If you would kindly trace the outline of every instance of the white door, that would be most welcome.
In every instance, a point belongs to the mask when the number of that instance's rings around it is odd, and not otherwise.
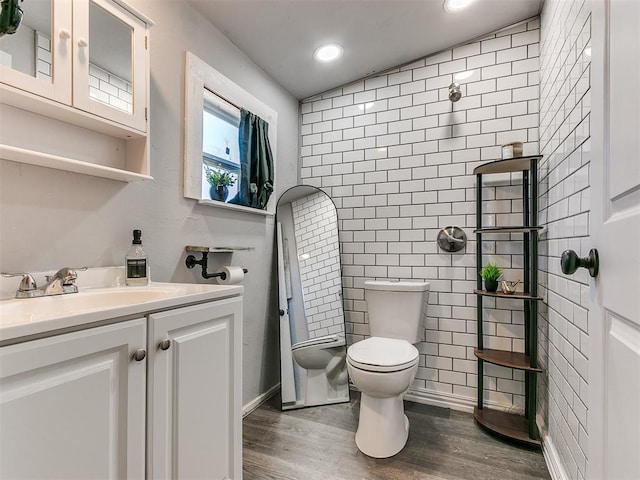
[[[242,310],[241,298],[234,298],[149,315],[149,331],[148,438],[147,479],[191,479],[241,479],[242,462],[241,337]]]
[[[640,3],[636,0],[598,0],[593,2],[592,84],[593,108],[591,117],[593,148],[591,169],[592,207],[590,228],[593,244],[600,252],[600,273],[592,288],[592,306],[589,317],[591,350],[589,369],[589,477],[593,479],[636,480],[640,478]]]
[[[133,360],[133,353],[146,346],[146,319],[139,319],[117,324],[100,327],[0,348],[0,479],[145,479],[145,390],[146,362]]]

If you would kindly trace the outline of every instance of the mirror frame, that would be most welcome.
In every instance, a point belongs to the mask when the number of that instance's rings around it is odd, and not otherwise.
[[[278,209],[282,204],[281,200],[292,190],[301,187],[308,189],[308,193],[300,198],[319,193],[324,194],[332,203],[336,213],[336,221],[339,276],[340,280],[340,299],[342,310],[345,361],[344,366],[344,373],[347,377],[346,387],[347,391],[346,397],[328,400],[324,403],[316,403],[312,405],[298,404],[298,398],[296,393],[296,404],[282,401],[281,406],[282,411],[317,406],[350,402],[351,394],[346,362],[347,340],[346,321],[344,313],[344,291],[342,261],[342,254],[339,236],[339,229],[338,210],[334,201],[327,192],[318,187],[307,185],[297,185],[288,189],[279,196],[276,206],[276,226],[275,231],[276,237],[275,241],[277,261],[276,265],[278,280],[278,304],[280,359],[281,389],[281,398],[283,398],[282,394],[284,378],[286,375],[292,381],[295,389],[295,373],[296,363],[293,358],[291,336],[291,322],[288,311],[289,307],[287,298],[287,312],[282,311],[280,299],[283,289],[286,293],[286,286],[283,277],[279,273],[280,266],[283,262],[281,246],[283,242],[280,226],[282,218],[278,218]],[[288,325],[287,332],[283,332],[283,321],[286,317]],[[288,337],[287,348],[283,348],[283,337]],[[290,204],[292,200],[285,200]],[[301,371],[302,367],[297,366]]]

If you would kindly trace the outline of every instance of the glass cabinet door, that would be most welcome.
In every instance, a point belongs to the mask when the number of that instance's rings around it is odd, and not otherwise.
[[[71,101],[71,51],[72,5],[71,0],[30,0],[19,4],[23,12],[22,22],[15,32],[0,37],[0,81],[5,84],[69,105]]]
[[[74,63],[73,102],[75,107],[142,131],[146,131],[146,57],[146,25],[139,19],[112,2],[104,0],[74,0]]]

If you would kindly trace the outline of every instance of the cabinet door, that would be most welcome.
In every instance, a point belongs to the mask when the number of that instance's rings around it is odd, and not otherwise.
[[[71,0],[37,0],[19,3],[24,12],[23,21],[15,33],[0,37],[0,81],[13,87],[69,105],[71,101],[71,64],[72,58],[71,51],[72,5]]]
[[[146,362],[132,360],[132,354],[146,344],[146,324],[144,319],[139,319],[4,347],[0,349],[0,479],[144,479],[145,403],[145,376]]]
[[[146,118],[148,71],[147,66],[147,28],[144,22],[112,1],[108,0],[73,0],[73,103],[75,107],[113,121],[146,132],[147,123]]]
[[[150,358],[148,410],[149,414],[147,474],[149,479],[241,479],[241,326],[242,318],[240,297],[150,315],[149,328],[149,350]],[[170,346],[164,351],[162,343],[165,339],[170,341]]]

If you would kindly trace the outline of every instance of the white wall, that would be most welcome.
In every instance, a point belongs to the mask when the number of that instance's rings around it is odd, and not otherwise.
[[[412,388],[417,395],[450,399],[470,406],[476,401],[477,363],[472,349],[476,344],[476,276],[474,235],[475,221],[475,166],[501,156],[501,144],[518,140],[525,142],[525,154],[538,154],[538,59],[539,23],[535,20],[501,32],[304,101],[301,108],[301,181],[323,188],[336,201],[340,220],[347,334],[349,344],[369,336],[363,286],[365,279],[401,279],[428,280],[431,285],[425,341],[419,344],[420,367]],[[487,299],[485,316],[486,348],[524,351],[522,301]],[[521,372],[486,364],[485,397],[498,405],[523,407],[524,382]],[[489,199],[485,221],[500,225],[521,224],[521,188],[516,180],[513,187],[488,188],[483,198]],[[521,242],[511,242],[508,235],[484,243],[485,261],[494,260],[504,267],[507,279],[523,278]],[[436,244],[438,229],[454,224],[466,230],[469,240],[466,250],[453,254],[441,251]],[[448,87],[457,72],[474,70],[472,75],[461,81],[463,98],[455,104],[448,100]]]
[[[243,381],[243,403],[249,402],[279,381],[276,281],[273,272],[273,218],[200,206],[182,196],[182,179],[184,52],[189,50],[278,112],[278,153],[276,173],[276,195],[297,183],[298,102],[254,64],[225,37],[183,1],[132,0],[130,4],[157,22],[151,32],[151,172],[155,180],[131,184],[0,160],[0,270],[5,271],[43,271],[65,266],[98,266],[121,265],[134,228],[142,228],[144,247],[150,258],[151,275],[153,281],[204,282],[197,270],[187,270],[184,264],[186,245],[233,245],[254,247],[255,251],[215,256],[209,268],[213,270],[223,264],[240,264],[250,269],[245,281]]]
[[[540,360],[545,372],[540,378],[539,406],[544,432],[557,451],[561,465],[571,479],[584,479],[587,471],[588,413],[588,383],[590,331],[589,326],[589,278],[586,270],[582,269],[571,276],[563,275],[560,268],[560,255],[566,248],[585,253],[591,248],[589,233],[590,187],[589,170],[591,150],[590,143],[590,115],[591,111],[590,70],[591,58],[589,48],[591,37],[591,3],[583,0],[546,0],[541,19],[540,67],[540,148],[544,157],[540,179],[540,221],[549,228],[540,245],[540,279],[547,301],[539,316],[540,339]]]

